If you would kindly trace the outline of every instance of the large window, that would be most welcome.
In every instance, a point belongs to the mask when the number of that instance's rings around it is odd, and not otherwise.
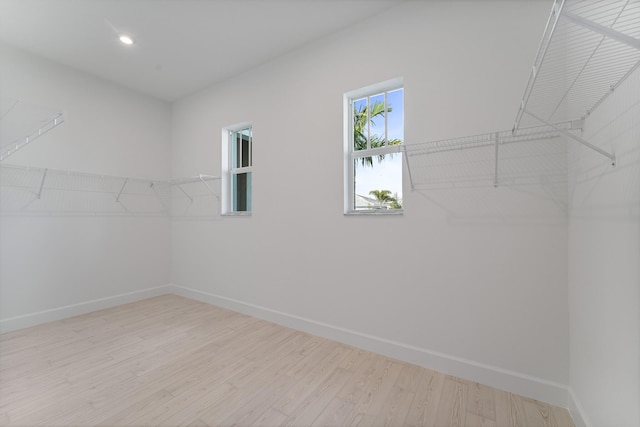
[[[404,137],[403,90],[400,81],[393,81],[345,94],[345,213],[397,213],[402,212],[402,145]]]
[[[250,213],[252,209],[252,146],[253,142],[252,135],[252,128],[249,124],[244,126],[225,129],[223,132],[223,139],[226,132],[227,141],[223,143],[223,213],[233,214],[234,213]]]

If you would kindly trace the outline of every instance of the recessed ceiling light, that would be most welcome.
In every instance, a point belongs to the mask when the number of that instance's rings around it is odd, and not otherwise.
[[[133,45],[134,43],[133,39],[129,36],[125,34],[120,34],[119,37],[120,42],[126,45]]]

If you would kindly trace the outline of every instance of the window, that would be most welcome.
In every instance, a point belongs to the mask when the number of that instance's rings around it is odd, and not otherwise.
[[[404,107],[402,81],[395,80],[345,94],[345,213],[402,213],[402,145],[404,138]]]
[[[250,213],[252,209],[252,126],[246,124],[223,130],[223,151],[222,155],[223,163],[223,198],[222,203],[223,209],[223,213],[229,214]]]

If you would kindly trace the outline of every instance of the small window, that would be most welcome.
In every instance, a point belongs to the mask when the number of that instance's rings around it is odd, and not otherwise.
[[[230,128],[223,130],[223,139],[226,133],[227,142],[223,141],[223,213],[231,214],[236,213],[250,213],[252,209],[252,127],[249,125],[245,125],[238,128]]]
[[[401,82],[393,81],[345,94],[345,213],[402,213],[402,145],[404,138],[404,103]]]

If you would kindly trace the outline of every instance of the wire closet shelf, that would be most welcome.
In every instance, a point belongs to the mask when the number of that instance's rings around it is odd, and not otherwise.
[[[628,0],[555,0],[517,113],[513,129],[533,124],[551,124],[559,121],[585,119],[640,66],[640,2]],[[614,166],[616,156],[567,131],[565,135],[609,158]]]
[[[219,197],[214,187],[219,177],[210,175],[198,175],[194,177],[168,180],[154,180],[114,176],[32,167],[8,165],[3,161],[66,121],[65,113],[57,109],[2,95],[0,99],[0,182],[0,214],[39,215],[168,215],[174,217],[212,217],[219,211]]]
[[[4,96],[0,96],[0,162],[24,148],[43,135],[65,122],[66,117],[64,112],[49,108],[29,103],[23,100]]]
[[[615,155],[591,143],[575,132],[582,130],[585,119],[635,71],[640,67],[640,2],[629,0],[555,0],[536,54],[512,130],[406,145],[402,147],[412,190],[417,183],[412,169],[420,166],[418,157],[442,152],[493,146],[493,184],[498,185],[498,167],[500,147],[509,143],[547,140],[563,136],[573,140],[609,159],[612,165],[616,165]]]
[[[500,174],[508,176],[512,183],[516,177],[518,182],[529,181],[535,177],[535,171],[544,171],[546,176],[551,173],[557,175],[558,166],[552,164],[559,159],[564,159],[563,151],[550,142],[562,136],[562,132],[578,129],[582,126],[580,121],[567,121],[550,126],[546,125],[523,128],[515,131],[507,130],[406,145],[402,147],[410,184],[412,190],[424,183],[421,179],[426,175],[431,183],[436,174],[441,178],[449,173],[449,179],[462,180],[466,177],[468,181],[490,180],[497,187],[501,179]],[[457,157],[445,166],[446,172],[440,174],[436,169],[440,168],[438,161],[431,159],[437,154],[449,152],[459,152],[474,149],[474,156],[467,156],[462,160]],[[536,141],[537,145],[530,145],[526,151],[519,150],[516,157],[509,146]],[[456,171],[456,159],[460,160],[458,166],[462,165],[464,170]],[[435,170],[433,175],[424,171],[425,168]],[[514,165],[514,160],[519,162]]]
[[[196,217],[211,216],[217,209],[218,196],[212,185],[220,177],[209,175],[199,175],[194,177],[170,180],[151,180],[127,177],[110,176],[78,172],[0,164],[0,181],[2,188],[0,195],[0,214],[41,215],[106,215]]]

